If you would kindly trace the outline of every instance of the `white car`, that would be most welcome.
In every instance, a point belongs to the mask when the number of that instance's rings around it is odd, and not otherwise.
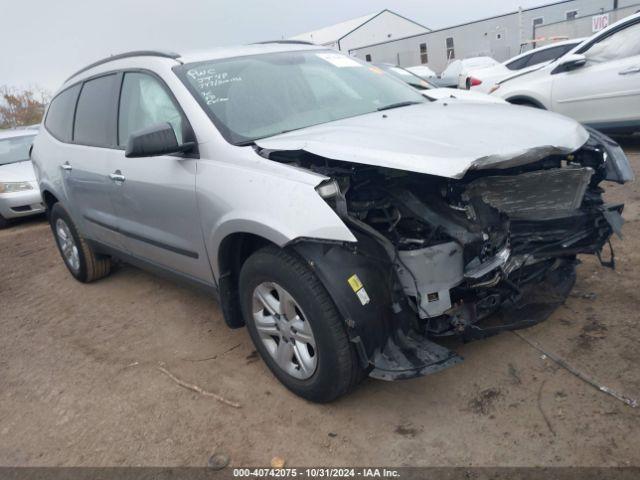
[[[38,132],[31,129],[0,131],[0,229],[8,226],[11,219],[42,213],[45,209],[42,202],[34,171],[29,155],[29,150]]]
[[[437,79],[432,82],[441,87],[446,87],[457,88],[459,83],[459,79],[461,76],[465,76],[468,71],[481,69],[499,65],[498,61],[490,57],[473,57],[475,58],[470,58],[452,61]]]
[[[409,67],[405,69],[425,80],[430,80],[437,77],[437,75],[432,69],[425,65],[416,65],[418,66]]]
[[[552,43],[521,54],[508,60],[503,63],[479,69],[472,69],[459,77],[459,89],[476,90],[485,93],[489,93],[494,86],[499,82],[520,73],[525,73],[534,69],[539,66],[556,60],[577,46],[586,39],[581,38]]]
[[[556,61],[535,71],[513,77],[495,85],[493,94],[512,103],[542,108],[566,115],[582,123],[604,131],[620,133],[640,131],[640,12],[618,22],[588,39]]]
[[[421,92],[423,96],[433,101],[454,99],[463,100],[469,102],[492,103],[506,103],[503,99],[479,92],[449,88],[441,88],[413,73],[407,69],[390,64],[375,64],[374,66],[379,68],[394,77],[415,88]]]

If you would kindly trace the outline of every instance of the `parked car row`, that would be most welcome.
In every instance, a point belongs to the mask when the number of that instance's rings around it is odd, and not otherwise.
[[[578,254],[592,254],[601,259],[611,236],[621,230],[623,205],[603,202],[604,182],[626,183],[634,178],[627,158],[614,141],[559,114],[514,105],[482,93],[439,88],[396,66],[368,64],[323,47],[289,42],[271,42],[186,55],[147,51],[111,56],[72,75],[54,96],[33,147],[32,158],[56,244],[69,273],[80,282],[92,282],[109,274],[112,262],[118,259],[167,274],[207,289],[218,296],[227,325],[234,328],[246,327],[259,354],[276,377],[298,396],[324,403],[347,393],[365,376],[386,380],[414,378],[457,365],[463,359],[437,341],[443,337],[461,336],[469,340],[541,322],[565,299],[575,282]],[[489,326],[483,320],[500,311],[500,321]]]
[[[566,115],[582,123],[606,132],[619,133],[629,133],[640,131],[640,14],[635,14],[597,33],[590,38],[561,41],[521,54],[501,64],[487,56],[452,61],[440,76],[432,76],[427,66],[409,67],[411,72],[425,72],[422,78],[437,86],[463,89],[485,93],[515,104],[545,109]]]
[[[640,14],[636,14],[611,26],[581,43],[556,60],[539,68],[499,81],[491,93],[512,103],[540,108],[563,114],[605,132],[626,133],[640,130]]]
[[[434,100],[438,100],[450,98],[463,99],[469,101],[492,103],[506,103],[504,100],[479,92],[457,89],[440,87],[416,75],[407,69],[390,64],[373,64],[377,67],[394,77],[417,89],[427,98]]]
[[[581,43],[585,39],[575,39],[558,42],[526,52],[506,61],[506,62],[479,69],[470,69],[459,76],[458,88],[470,90],[471,89],[486,93],[490,93],[497,83],[518,74],[524,74],[542,65],[547,64],[556,60]]]

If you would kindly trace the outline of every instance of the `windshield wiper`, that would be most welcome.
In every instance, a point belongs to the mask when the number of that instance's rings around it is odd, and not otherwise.
[[[413,101],[406,101],[404,102],[400,102],[392,104],[382,107],[378,108],[377,111],[383,111],[388,110],[405,107],[420,104],[425,102]]]

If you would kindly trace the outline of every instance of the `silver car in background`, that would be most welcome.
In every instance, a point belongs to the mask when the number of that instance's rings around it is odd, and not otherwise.
[[[30,129],[16,130],[0,131],[0,228],[6,228],[12,219],[43,213],[46,209],[42,201],[29,153],[34,139],[38,132]]]
[[[321,403],[343,396],[365,376],[386,380],[414,378],[453,366],[463,359],[437,342],[444,337],[479,338],[545,320],[573,288],[578,254],[600,255],[614,232],[621,232],[623,205],[605,205],[600,186],[604,181],[626,182],[633,178],[627,158],[615,142],[564,117],[547,112],[500,103],[472,102],[454,98],[431,99],[373,66],[325,48],[290,42],[272,42],[187,55],[158,52],[136,52],[109,57],[74,74],[53,98],[32,155],[55,240],[70,274],[83,283],[107,276],[115,258],[194,283],[218,295],[226,323],[233,329],[246,326],[258,352],[276,377],[295,394]],[[498,311],[498,323],[483,323]]]

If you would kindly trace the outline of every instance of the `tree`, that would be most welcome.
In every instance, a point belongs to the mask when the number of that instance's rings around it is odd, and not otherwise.
[[[50,99],[49,93],[42,89],[38,88],[19,89],[11,87],[5,85],[0,88],[0,129],[5,128],[13,128],[37,124],[41,122],[46,106]]]

